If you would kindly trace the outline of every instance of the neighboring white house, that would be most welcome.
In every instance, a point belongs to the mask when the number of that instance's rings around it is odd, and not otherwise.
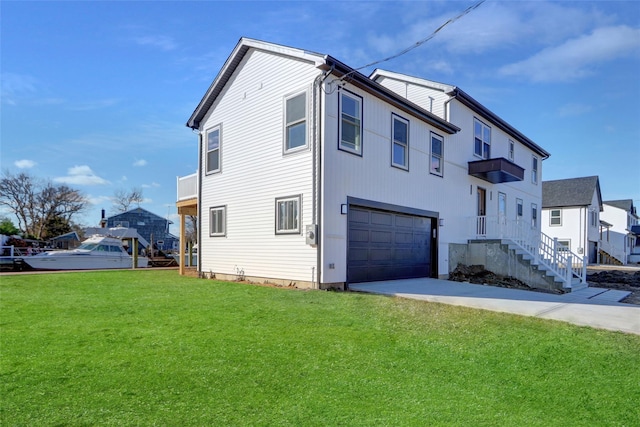
[[[632,199],[608,201],[603,202],[603,211],[600,216],[603,223],[607,223],[601,227],[600,240],[601,244],[600,249],[601,257],[601,261],[617,262],[624,264],[631,262],[630,258],[635,249],[637,238],[633,227],[639,225],[639,219]]]
[[[542,206],[542,161],[550,154],[457,87],[378,70],[369,78],[330,56],[245,38],[240,40],[186,124],[199,134],[199,171],[187,179],[197,184],[197,194],[182,194],[179,178],[178,203],[180,215],[198,213],[199,272],[222,278],[241,277],[309,287],[342,287],[346,283],[418,277],[445,277],[456,267],[449,262],[450,244],[465,244],[471,239],[493,237],[494,224],[507,220],[540,234],[539,210]]]
[[[542,186],[542,232],[550,236],[558,239],[558,243],[575,253],[588,256],[588,263],[598,263],[598,257],[600,234],[600,214],[603,209],[599,180],[597,176],[586,177],[549,181],[543,181]]]

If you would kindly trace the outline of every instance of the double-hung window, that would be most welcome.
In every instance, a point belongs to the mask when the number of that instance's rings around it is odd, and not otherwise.
[[[342,90],[340,93],[339,107],[340,111],[339,131],[340,137],[339,149],[354,153],[360,155],[362,154],[362,98]]]
[[[516,201],[516,219],[519,223],[522,219],[523,215],[523,200],[519,198],[517,198]]]
[[[490,159],[491,132],[491,128],[479,120],[474,118],[474,154],[484,159]]]
[[[508,160],[511,160],[509,161],[514,162],[515,152],[515,145],[514,141],[510,140],[509,139],[509,143]]]
[[[301,229],[300,209],[301,196],[294,196],[276,199],[276,228],[275,230],[276,234],[299,234]]]
[[[219,206],[210,208],[210,233],[209,233],[211,237],[222,237],[226,235],[226,206]]]
[[[285,132],[284,151],[285,153],[297,150],[307,146],[307,94],[304,92],[289,97],[285,99]]]
[[[561,226],[562,224],[562,211],[559,209],[553,209],[551,210],[550,211],[550,226]]]
[[[537,227],[538,221],[537,223],[538,211],[537,204],[532,203],[531,206],[531,227],[533,228],[537,228]]]
[[[409,169],[409,122],[401,117],[392,114],[392,166],[393,166],[407,170]]]
[[[206,173],[210,173],[219,172],[221,169],[221,137],[220,126],[211,129],[206,132]]]
[[[537,184],[538,180],[538,157],[534,156],[532,156],[532,164],[531,179],[533,184]]]
[[[444,147],[443,138],[435,133],[431,133],[431,154],[430,173],[439,176],[443,176],[443,153]]]

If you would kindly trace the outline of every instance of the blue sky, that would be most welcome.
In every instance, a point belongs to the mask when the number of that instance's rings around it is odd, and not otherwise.
[[[431,34],[437,27],[476,2],[458,1],[356,2],[257,2],[169,1],[57,2],[1,1],[1,166],[3,170],[22,171],[79,189],[91,200],[90,210],[78,220],[86,226],[98,224],[101,208],[112,214],[111,198],[117,189],[142,188],[146,200],[141,206],[176,223],[176,177],[195,173],[197,166],[197,137],[184,125],[240,37],[250,37],[331,55],[355,68],[394,54]],[[543,164],[543,180],[599,175],[604,200],[631,199],[640,204],[640,1],[558,2],[532,1],[486,1],[477,9],[448,26],[427,43],[378,67],[459,86],[552,154]]]

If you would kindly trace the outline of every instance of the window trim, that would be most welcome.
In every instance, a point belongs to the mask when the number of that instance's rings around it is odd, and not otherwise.
[[[409,120],[402,117],[392,112],[391,129],[391,166],[402,170],[409,171],[409,158],[410,136],[410,124]],[[402,123],[406,124],[406,139],[404,162],[405,160],[406,165],[399,164],[394,162],[394,150],[395,144],[402,145],[400,141],[396,142],[394,129],[396,120]]]
[[[227,207],[225,204],[220,206],[210,207],[209,212],[209,237],[226,237],[227,225]],[[222,231],[218,232],[214,232],[213,221],[213,211],[218,211],[222,212]]]
[[[204,131],[205,135],[204,147],[205,149],[205,175],[209,175],[221,172],[222,164],[222,157],[221,153],[222,149],[222,123],[208,128]],[[209,153],[218,150],[218,169],[209,170]],[[208,146],[209,140],[209,134],[214,132],[217,131],[218,135],[218,147],[213,150],[209,150]]]
[[[362,157],[363,147],[363,107],[364,101],[363,97],[345,89],[341,89],[339,92],[338,101],[338,149],[342,151]],[[359,115],[360,115],[359,120],[359,142],[360,140],[359,148],[353,149],[347,146],[343,145],[342,138],[343,118],[343,114],[342,110],[343,106],[343,96],[350,98],[358,103]]]
[[[532,164],[531,179],[532,183],[537,185],[538,183],[538,178],[539,160],[537,156],[533,155],[532,156]]]
[[[474,117],[474,121],[473,128],[474,132],[473,141],[473,150],[474,156],[478,157],[482,159],[490,159],[491,153],[491,127],[476,117]],[[475,130],[476,126],[476,122],[480,124],[482,127],[486,127],[489,131],[489,139],[488,143],[481,138],[481,152],[479,153],[476,152],[476,135]],[[481,136],[484,137],[484,131],[481,127]],[[485,143],[488,147],[487,153],[485,153]]]
[[[550,209],[549,214],[549,226],[553,227],[562,226],[562,210],[560,209]],[[555,215],[554,216],[554,212],[556,212],[559,214]],[[554,220],[557,220],[557,223],[554,223]]]
[[[537,204],[533,203],[531,203],[531,222],[532,228],[538,228],[538,209]],[[534,215],[534,211],[535,213],[535,218]]]
[[[509,142],[508,153],[508,159],[512,162],[514,162],[515,156],[515,143],[513,140],[509,139],[508,144]]]
[[[285,96],[283,100],[283,155],[294,153],[308,149],[309,145],[309,135],[308,137],[309,129],[308,125],[309,119],[308,90],[304,90],[295,92]],[[304,117],[290,123],[288,122],[287,111],[287,103],[288,101],[304,94],[304,104],[305,110]],[[305,123],[304,141],[303,145],[291,148],[287,148],[288,144],[288,130],[290,126],[301,124],[301,123]]]
[[[558,244],[558,248],[557,248],[559,252],[570,252],[571,250],[571,239],[559,239],[557,240]],[[562,244],[561,242],[565,242],[568,244],[566,245]],[[563,250],[562,247],[567,248]]]
[[[516,220],[522,220],[522,219],[524,215],[524,203],[523,199],[517,198],[516,199]]]
[[[279,197],[275,199],[275,219],[274,230],[276,235],[291,235],[300,234],[302,229],[301,225],[302,221],[302,193],[297,195],[287,196],[283,197]],[[297,229],[279,229],[279,217],[280,211],[279,206],[281,202],[296,201],[297,205]]]
[[[444,173],[444,137],[434,132],[430,132],[430,157],[429,170],[430,174],[441,177],[443,177]],[[441,148],[441,152],[439,156],[440,168],[440,172],[434,171],[433,166],[433,161],[434,157],[433,150],[433,141],[434,137],[440,140]]]

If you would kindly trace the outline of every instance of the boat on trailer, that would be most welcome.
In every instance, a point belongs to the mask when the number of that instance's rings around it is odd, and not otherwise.
[[[78,248],[67,250],[49,251],[23,258],[24,262],[34,269],[53,270],[81,270],[104,269],[124,269],[133,267],[133,257],[127,252],[120,239],[102,235],[94,235],[83,241]],[[142,256],[137,256],[137,268],[148,266],[149,258]]]

